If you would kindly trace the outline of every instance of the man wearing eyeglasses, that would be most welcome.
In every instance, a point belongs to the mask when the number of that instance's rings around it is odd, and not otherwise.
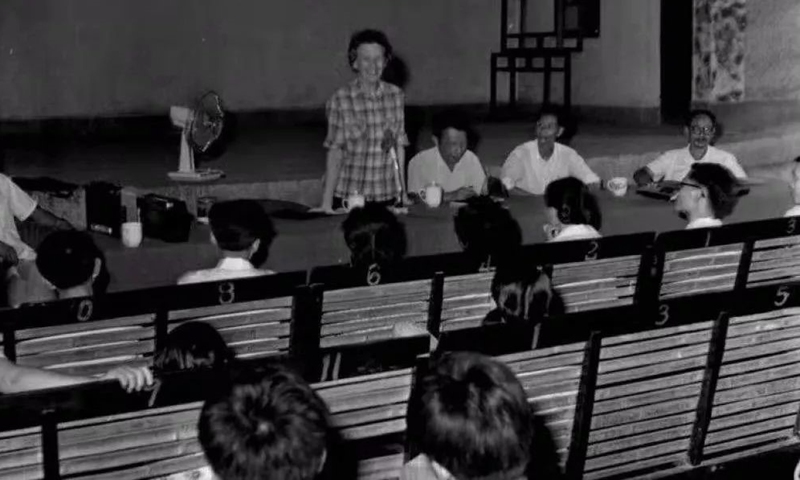
[[[717,132],[717,123],[715,115],[707,110],[693,110],[689,115],[684,130],[688,140],[687,147],[666,152],[646,166],[641,168],[634,173],[634,179],[638,186],[643,186],[654,182],[667,181],[683,181],[693,164],[698,163],[711,163],[720,165],[728,169],[732,175],[739,179],[747,178],[746,174],[735,157],[731,154],[711,145]]]
[[[739,185],[738,181],[729,170],[719,165],[711,163],[699,163],[692,165],[687,175],[680,183],[680,188],[673,198],[674,208],[680,217],[688,221],[686,229],[693,229],[715,227],[722,225],[724,219],[732,213],[738,202],[739,197],[738,193]]]

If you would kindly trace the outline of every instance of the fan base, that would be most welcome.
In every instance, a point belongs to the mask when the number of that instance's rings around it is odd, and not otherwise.
[[[168,175],[171,180],[182,182],[188,182],[197,183],[213,181],[221,178],[225,175],[223,171],[216,169],[198,169],[193,171],[183,171],[169,172]]]

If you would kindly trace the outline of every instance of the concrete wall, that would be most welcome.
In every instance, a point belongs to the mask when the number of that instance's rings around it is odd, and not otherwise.
[[[660,0],[601,0],[601,15],[600,38],[584,40],[584,52],[575,57],[573,75],[573,102],[577,105],[658,108],[660,100]],[[529,24],[536,28],[552,28],[552,6],[547,2],[529,2],[537,7],[529,19]],[[538,75],[523,82],[521,86],[520,99],[535,103],[541,100],[541,79]],[[560,78],[555,81],[555,99],[561,98]]]
[[[796,0],[754,0],[747,2],[748,16],[746,61],[745,74],[745,100],[755,101],[764,100],[800,100],[800,3]]]
[[[206,88],[217,89],[232,110],[295,109],[321,108],[328,95],[350,77],[344,51],[350,32],[369,25],[386,31],[409,67],[411,78],[406,88],[409,105],[484,103],[488,101],[488,54],[499,47],[499,3],[489,0],[226,0],[4,0],[0,7],[0,119],[31,119],[68,116],[107,116],[162,113],[172,104],[188,101]],[[658,37],[659,0],[602,0],[601,38],[586,41],[586,51],[576,60],[574,88],[575,104],[650,108],[659,104]],[[532,7],[547,5],[547,1],[531,0]],[[536,17],[550,21],[552,12]]]

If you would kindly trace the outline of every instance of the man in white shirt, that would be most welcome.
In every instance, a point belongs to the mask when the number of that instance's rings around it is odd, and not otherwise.
[[[800,156],[794,159],[790,174],[790,188],[794,205],[786,212],[784,216],[787,217],[800,216]]]
[[[646,166],[641,168],[634,173],[634,181],[640,186],[662,181],[682,181],[694,163],[711,163],[725,166],[737,179],[746,179],[747,175],[734,156],[729,153],[712,146],[717,130],[717,120],[713,113],[707,110],[694,110],[689,115],[684,130],[688,140],[688,145],[681,149],[667,151]]]
[[[215,268],[187,272],[178,280],[178,284],[198,283],[268,275],[275,272],[258,268],[266,259],[266,254],[275,236],[274,226],[260,204],[252,200],[234,200],[214,204],[209,213],[209,221],[211,228],[211,241],[221,250],[222,258]]]
[[[515,148],[507,158],[502,169],[502,182],[509,191],[516,189],[531,194],[539,195],[543,194],[548,184],[552,181],[571,176],[580,179],[585,185],[598,186],[601,180],[588,166],[582,157],[575,150],[555,141],[563,134],[558,111],[552,107],[543,107],[538,116],[536,127],[536,140],[527,142]]]
[[[722,220],[732,213],[738,201],[738,183],[729,170],[720,165],[712,163],[697,163],[692,166],[686,177],[681,183],[681,188],[673,199],[675,210],[680,217],[688,221],[686,229],[694,229],[722,226]]]
[[[466,119],[455,111],[447,111],[435,117],[433,123],[433,138],[434,146],[415,155],[410,162],[408,172],[408,195],[419,197],[421,191],[431,184],[438,184],[442,189],[444,202],[457,201],[482,193],[486,182],[486,175],[478,157],[468,149],[471,128]]]

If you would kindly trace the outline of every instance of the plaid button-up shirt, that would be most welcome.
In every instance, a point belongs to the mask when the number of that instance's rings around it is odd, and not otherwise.
[[[343,154],[335,195],[343,199],[356,192],[363,194],[367,201],[387,201],[400,196],[394,163],[390,155],[383,146],[384,137],[390,133],[398,143],[405,146],[408,142],[404,126],[404,94],[398,87],[381,81],[376,91],[372,93],[362,89],[358,80],[354,80],[346,86],[336,91],[326,105],[328,124],[327,136],[324,144],[326,148],[340,148]]]

